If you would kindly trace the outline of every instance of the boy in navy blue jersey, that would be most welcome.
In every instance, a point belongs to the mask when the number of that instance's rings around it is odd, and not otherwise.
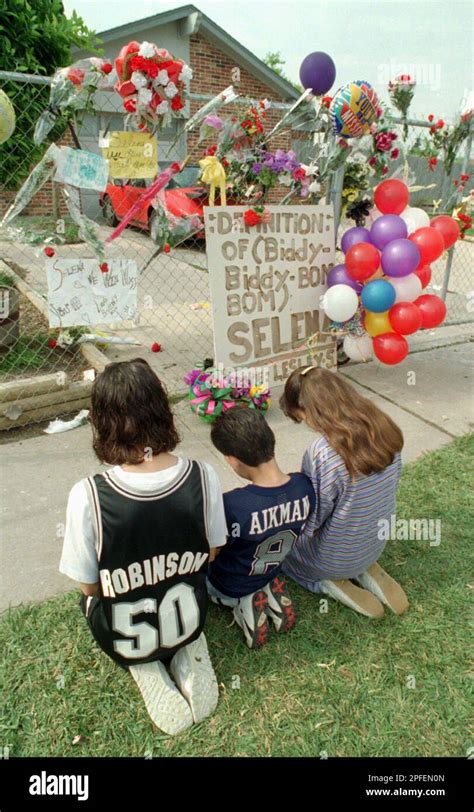
[[[211,437],[213,443],[236,473],[252,483],[223,494],[228,536],[227,543],[208,569],[208,589],[211,600],[220,605],[232,607],[235,620],[244,632],[247,644],[251,648],[258,648],[267,642],[269,634],[268,618],[272,620],[277,631],[286,631],[295,624],[295,612],[283,578],[279,575],[283,561],[292,548],[307,519],[315,508],[315,495],[310,480],[302,473],[285,474],[279,467],[274,456],[275,442],[274,434],[261,413],[250,409],[235,407],[217,418],[212,426]]]

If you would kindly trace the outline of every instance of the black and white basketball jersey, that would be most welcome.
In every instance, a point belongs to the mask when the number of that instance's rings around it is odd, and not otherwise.
[[[171,483],[152,493],[139,492],[124,484],[111,470],[88,479],[89,497],[96,526],[97,550],[100,584],[100,598],[91,603],[86,615],[94,637],[104,651],[123,667],[170,657],[180,648],[196,639],[202,631],[207,608],[206,573],[209,560],[207,517],[207,500],[208,492],[206,471],[197,461],[187,461],[184,468]]]

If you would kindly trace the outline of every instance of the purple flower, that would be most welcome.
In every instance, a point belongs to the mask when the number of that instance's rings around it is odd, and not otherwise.
[[[291,172],[299,168],[300,164],[294,151],[290,150],[286,155],[286,171]]]
[[[300,197],[304,199],[306,199],[309,195],[309,178],[306,178],[306,180],[302,181],[300,193]]]
[[[273,169],[276,173],[279,173],[286,170],[287,162],[287,156],[285,152],[281,149],[277,149],[274,156]]]
[[[223,127],[223,121],[217,116],[213,115],[209,115],[204,118],[204,124],[214,129],[219,130]]]
[[[272,153],[268,153],[265,157],[263,161],[263,165],[271,169],[273,169],[275,164],[275,157]]]
[[[202,370],[198,369],[194,369],[189,372],[185,375],[183,379],[185,383],[189,386],[192,386],[195,382],[198,376],[201,374]]]
[[[262,163],[258,162],[257,162],[253,164],[251,170],[255,175],[259,175],[262,169]]]

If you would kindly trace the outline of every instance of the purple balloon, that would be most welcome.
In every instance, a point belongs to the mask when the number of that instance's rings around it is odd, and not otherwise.
[[[363,227],[353,227],[344,233],[341,242],[341,248],[344,254],[346,254],[350,248],[359,243],[371,243],[369,230]]]
[[[358,295],[363,288],[363,284],[350,277],[347,271],[345,264],[339,264],[330,269],[327,278],[327,286],[330,287],[337,284],[346,284],[355,290]]]
[[[385,274],[392,277],[403,277],[415,271],[420,262],[420,252],[416,245],[408,239],[394,239],[383,250],[381,256],[381,264]]]
[[[331,57],[327,54],[323,52],[314,52],[306,56],[300,67],[300,81],[304,88],[310,88],[313,94],[317,96],[327,93],[332,86],[334,82],[336,74],[336,67]]]
[[[370,232],[370,240],[375,247],[382,251],[392,240],[401,239],[405,239],[408,233],[406,224],[402,218],[393,214],[386,214],[376,220],[371,227]]]

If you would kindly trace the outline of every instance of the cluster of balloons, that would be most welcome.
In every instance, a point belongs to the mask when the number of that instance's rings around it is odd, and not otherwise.
[[[341,246],[346,261],[331,268],[327,280],[328,288],[323,298],[323,308],[330,319],[336,322],[346,322],[356,314],[360,303],[363,307],[363,326],[366,332],[363,336],[347,335],[344,341],[344,352],[354,360],[368,360],[374,356],[384,363],[392,365],[402,362],[410,350],[406,338],[421,328],[434,328],[442,323],[446,314],[445,302],[436,295],[421,293],[431,280],[431,264],[460,237],[458,223],[451,216],[439,215],[431,220],[423,210],[409,206],[409,190],[403,182],[397,179],[385,180],[374,191],[376,210],[370,229],[363,227],[351,227],[342,237]]]

